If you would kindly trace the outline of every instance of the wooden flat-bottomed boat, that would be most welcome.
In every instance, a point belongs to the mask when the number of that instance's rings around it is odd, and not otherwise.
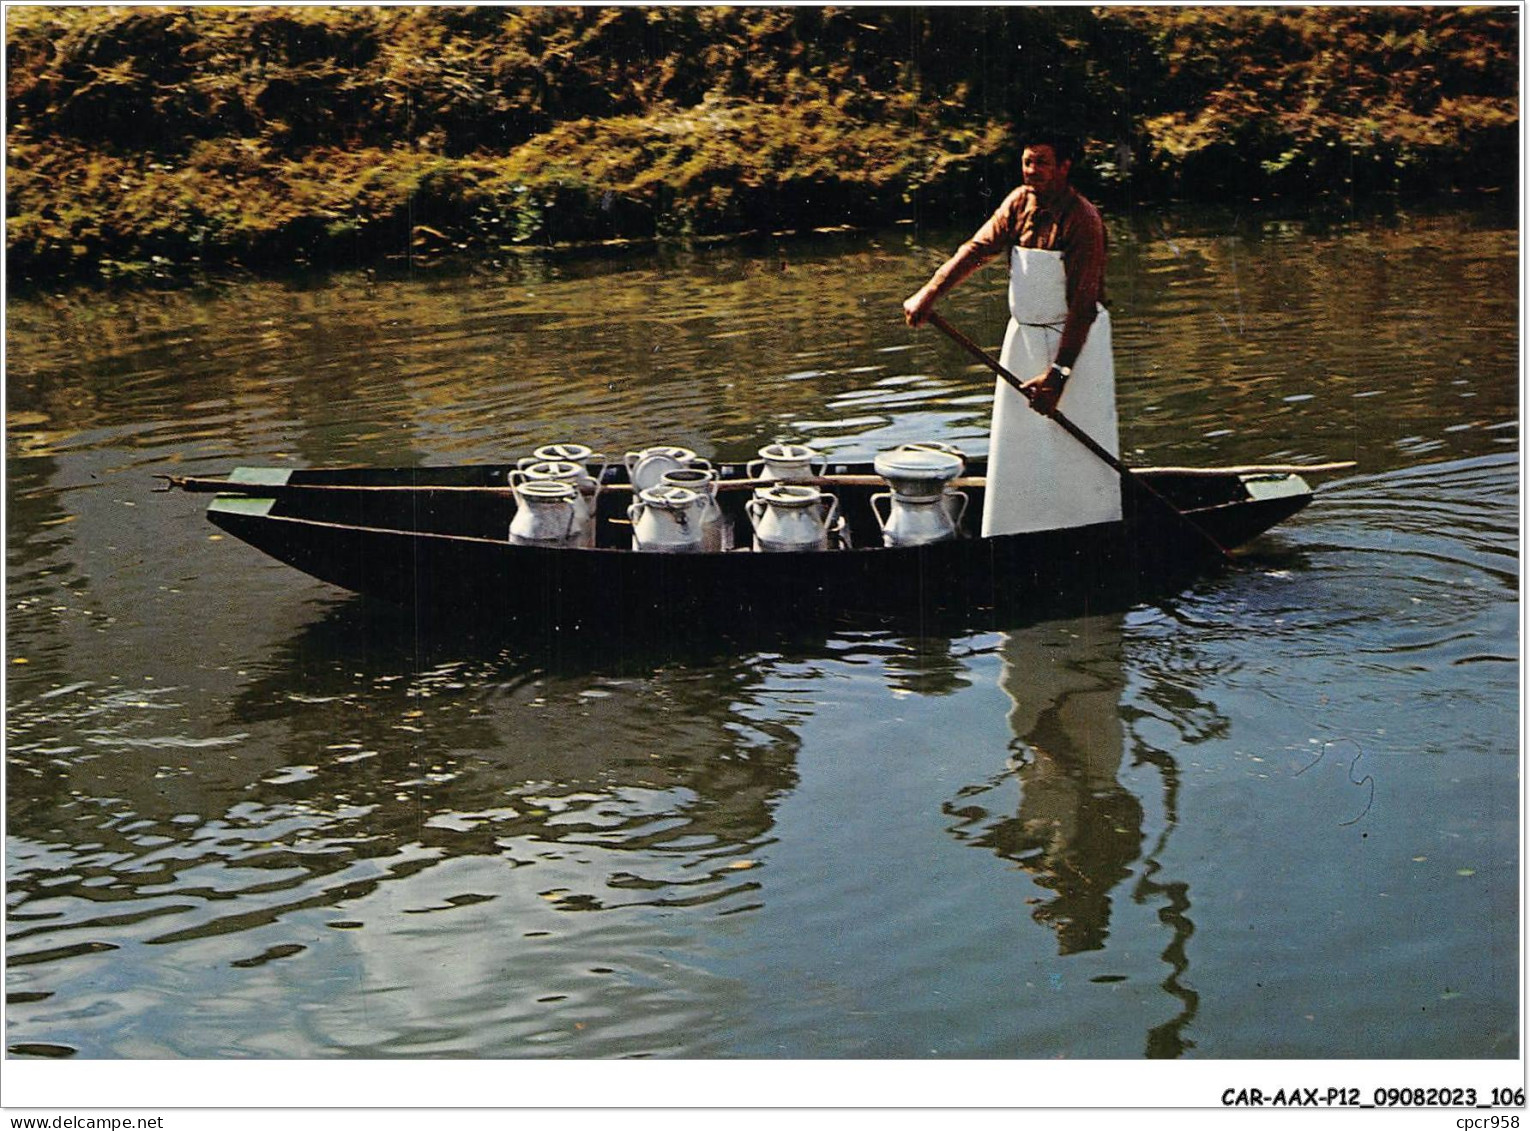
[[[468,616],[476,623],[534,624],[562,629],[663,630],[666,623],[781,624],[1008,614],[1065,598],[1091,603],[1140,594],[1226,565],[1216,548],[1239,548],[1308,505],[1314,494],[1301,473],[1349,466],[1142,469],[1123,481],[1123,520],[1061,530],[981,538],[984,463],[979,458],[952,486],[969,496],[954,538],[917,546],[885,546],[871,497],[887,487],[869,462],[830,462],[812,481],[838,498],[850,548],[764,553],[751,548],[749,466],[720,464],[717,498],[738,547],[723,553],[666,553],[634,551],[628,508],[634,498],[625,466],[591,467],[602,485],[594,497],[594,546],[517,545],[508,534],[518,503],[507,482],[515,464],[387,469],[236,469],[225,478],[169,477],[171,487],[214,493],[207,516],[215,525],[278,560],[340,588],[415,608],[431,616]]]

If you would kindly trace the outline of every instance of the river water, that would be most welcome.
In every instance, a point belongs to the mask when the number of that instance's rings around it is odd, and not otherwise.
[[[954,637],[867,630],[687,655],[586,645],[550,656],[493,629],[451,640],[273,562],[205,523],[199,497],[151,494],[153,473],[221,473],[232,466],[492,462],[567,438],[617,452],[664,440],[729,460],[785,438],[853,457],[918,438],[984,448],[991,380],[932,330],[906,330],[898,306],[962,234],[913,230],[569,255],[134,293],[33,295],[8,304],[6,1045],[12,1058],[1514,1058],[1519,1046],[1518,236],[1513,215],[1476,211],[1311,225],[1250,216],[1155,213],[1111,231],[1123,457],[1141,465],[1357,460],[1233,570],[1136,608],[989,626]],[[950,297],[945,313],[985,344],[1002,336],[1004,273],[995,266]]]

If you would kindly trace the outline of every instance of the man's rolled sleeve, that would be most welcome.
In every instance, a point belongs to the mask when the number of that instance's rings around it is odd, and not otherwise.
[[[1097,210],[1079,200],[1068,216],[1061,242],[1066,278],[1067,315],[1056,358],[1057,364],[1072,367],[1082,350],[1104,295],[1106,248],[1104,223]]]
[[[936,272],[932,279],[939,294],[944,294],[984,263],[1008,249],[1016,242],[1022,205],[1023,189],[1015,189],[1001,204],[977,232],[959,248],[947,262]]]

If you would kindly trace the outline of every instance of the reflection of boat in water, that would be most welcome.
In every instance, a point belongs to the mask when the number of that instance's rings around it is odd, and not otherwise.
[[[776,804],[797,785],[798,735],[757,709],[758,686],[770,675],[769,660],[724,668],[665,663],[644,668],[640,652],[593,671],[550,652],[519,654],[473,641],[421,641],[402,613],[397,624],[380,623],[374,611],[347,602],[298,632],[233,699],[221,729],[235,735],[195,759],[151,749],[147,771],[122,775],[115,796],[132,819],[79,826],[97,850],[128,860],[152,859],[152,866],[115,869],[91,897],[133,900],[141,886],[192,896],[206,893],[195,877],[209,861],[222,858],[231,868],[270,868],[285,873],[265,887],[273,919],[286,907],[353,904],[388,879],[454,859],[485,858],[520,865],[542,853],[598,851],[612,868],[567,893],[557,907],[576,911],[627,905],[740,904],[755,885],[748,872],[728,869],[770,838]],[[219,896],[180,907],[152,941],[168,942],[219,934],[248,910]],[[98,763],[86,761],[60,772],[59,795],[97,790]],[[237,830],[261,829],[259,848]],[[34,823],[24,818],[13,830],[25,836]],[[41,809],[36,822],[55,820]]]
[[[701,667],[629,654],[591,670],[558,652],[513,650],[472,641],[422,640],[403,613],[395,621],[348,601],[275,646],[204,723],[226,738],[199,749],[147,744],[139,735],[97,734],[110,757],[54,763],[33,802],[12,812],[11,833],[32,846],[9,878],[13,924],[7,958],[24,971],[14,989],[63,1002],[114,980],[135,990],[119,1008],[134,1036],[67,1043],[89,1054],[170,1055],[424,1055],[557,1055],[577,1028],[598,1018],[578,1046],[584,1056],[682,1050],[697,1037],[688,1003],[727,995],[729,981],[698,968],[675,974],[692,935],[759,907],[780,803],[798,785],[799,734],[769,703],[779,653]],[[15,1023],[16,1046],[79,1030],[48,1006]],[[189,1001],[188,976],[200,1006],[179,1025],[159,1025],[160,994]],[[113,962],[109,979],[91,961]]]
[[[977,535],[984,500],[983,460],[973,460],[960,484],[968,499],[949,538],[917,545],[885,545],[874,499],[888,486],[869,463],[830,464],[811,482],[834,495],[849,548],[762,553],[749,551],[749,471],[745,465],[720,465],[716,499],[737,551],[649,554],[633,550],[632,490],[626,467],[603,469],[588,545],[516,544],[508,535],[518,513],[508,465],[393,469],[239,469],[226,480],[171,478],[173,486],[219,493],[208,509],[212,522],[281,561],[337,586],[419,609],[612,632],[625,626],[706,616],[712,623],[731,624],[742,617],[819,624],[845,616],[965,615],[1030,608],[1039,594],[1067,593],[1095,599],[1116,589],[1139,593],[1204,570],[1216,560],[1207,536],[1221,547],[1238,548],[1309,504],[1313,490],[1291,469],[1144,469],[1136,476],[1162,498],[1124,490],[1122,520],[1082,527],[984,538]]]
[[[1121,715],[1126,682],[1122,651],[1123,617],[1112,614],[1054,622],[1003,634],[1000,685],[1012,703],[1008,719],[1013,738],[1006,772],[962,791],[946,812],[962,820],[952,831],[963,840],[1016,863],[1044,894],[1033,901],[1032,918],[1056,932],[1059,956],[1107,949],[1115,901],[1127,896],[1138,904],[1159,904],[1158,919],[1171,929],[1171,938],[1160,957],[1171,969],[1161,986],[1180,1004],[1177,1016],[1147,1033],[1147,1056],[1178,1057],[1190,1044],[1181,1034],[1198,1009],[1198,994],[1183,981],[1189,966],[1186,944],[1193,931],[1185,884],[1161,881],[1159,859],[1177,819],[1178,768],[1172,756],[1141,741]],[[1150,763],[1163,775],[1165,824],[1149,845],[1143,801],[1120,780],[1130,748],[1131,764]],[[981,802],[1010,784],[1018,779],[1021,798],[1013,811],[987,807]]]
[[[346,777],[350,799],[376,805],[370,824],[396,813],[400,838],[417,835],[422,804],[439,826],[552,843],[591,837],[609,849],[680,850],[742,851],[770,832],[774,802],[796,784],[797,735],[776,727],[764,734],[750,717],[757,685],[769,672],[759,665],[710,666],[650,660],[640,648],[597,664],[577,649],[514,651],[480,640],[423,637],[399,623],[399,632],[379,632],[375,611],[346,603],[292,641],[288,656],[233,702],[234,721],[245,728],[265,718],[289,731],[287,760],[313,760],[315,750],[329,757],[328,774]],[[290,696],[298,689],[318,707],[295,711]],[[481,836],[464,838],[465,850],[482,851]],[[576,798],[553,806],[538,803],[554,795]],[[402,783],[407,783],[408,804],[394,802]],[[344,760],[366,751],[372,755],[355,764]],[[334,785],[314,782],[319,797]]]

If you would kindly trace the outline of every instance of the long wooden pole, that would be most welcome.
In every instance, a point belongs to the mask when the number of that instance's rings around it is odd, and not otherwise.
[[[1069,419],[1055,407],[1048,416],[1096,456],[1116,471],[1124,482],[1144,493],[1194,532],[1228,562],[1234,561],[1231,553],[1208,532],[1142,479]],[[950,324],[939,313],[932,310],[925,316],[929,321],[1030,401],[1035,395],[1025,387],[1023,382],[980,346]]]
[[[166,484],[161,490],[179,489],[191,493],[215,493],[265,497],[287,493],[337,492],[388,493],[412,492],[485,493],[512,496],[512,488],[487,485],[365,485],[338,483],[314,483],[271,485],[209,477],[155,475]],[[1186,477],[1219,478],[1236,475],[1295,475],[1337,472],[1357,467],[1356,461],[1336,461],[1313,464],[1254,464],[1217,467],[1169,466],[1135,468],[1135,475],[1170,475]],[[827,474],[780,480],[747,478],[719,480],[716,485],[719,490],[746,490],[781,482],[797,483],[822,487],[886,487],[886,480],[882,476],[863,474]],[[947,485],[954,488],[986,488],[985,476],[962,476]],[[602,484],[601,491],[631,492],[632,486],[624,482]]]
[[[515,491],[508,486],[478,485],[435,485],[311,483],[264,484],[203,477],[158,475],[165,483],[164,491],[177,489],[192,493],[214,493],[267,498],[329,492],[373,494],[423,493],[495,495],[511,498]],[[797,477],[725,479],[716,481],[714,485],[719,491],[739,491],[783,484],[800,484],[823,487],[864,487],[887,488],[887,480],[877,474],[829,474]],[[981,475],[954,479],[947,486],[958,488],[982,488],[986,481]],[[601,492],[632,493],[631,483],[615,482],[601,485]]]

